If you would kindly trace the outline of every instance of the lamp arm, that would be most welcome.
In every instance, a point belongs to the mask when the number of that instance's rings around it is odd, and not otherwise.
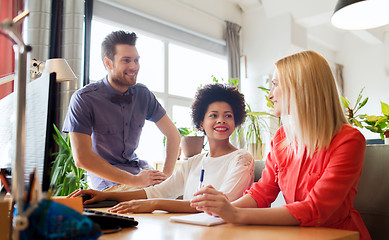
[[[25,17],[29,15],[29,11],[26,10],[13,19],[6,19],[0,23],[0,27],[15,41],[14,47],[15,55],[15,90],[17,98],[16,103],[16,144],[13,174],[12,194],[17,206],[18,212],[14,219],[13,226],[14,230],[13,235],[14,239],[19,239],[19,231],[26,229],[28,225],[28,220],[23,211],[24,180],[24,169],[25,147],[25,116],[26,94],[27,61],[27,53],[31,51],[31,47],[25,44],[20,34],[17,30],[17,26],[22,22]]]
[[[27,10],[25,10],[13,19],[8,19],[10,18],[5,19],[4,21],[0,23],[0,28],[4,29],[4,30],[17,44],[22,52],[27,51],[27,52],[31,51],[31,48],[25,44],[21,36],[18,32],[17,30],[17,26],[22,22],[24,18],[28,16],[30,12]]]

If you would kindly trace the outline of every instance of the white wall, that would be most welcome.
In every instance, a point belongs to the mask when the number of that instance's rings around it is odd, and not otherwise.
[[[263,8],[259,7],[246,12],[243,17],[242,40],[242,44],[243,50],[242,54],[247,56],[247,79],[242,79],[242,91],[245,95],[247,101],[254,110],[261,111],[265,109],[265,98],[263,92],[256,87],[261,86],[268,87],[263,79],[272,74],[274,69],[274,62],[281,57],[286,55],[290,51],[291,35],[291,17],[287,14],[269,18],[268,19]]]

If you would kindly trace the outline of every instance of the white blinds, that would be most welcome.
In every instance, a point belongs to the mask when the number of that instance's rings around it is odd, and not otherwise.
[[[217,40],[211,39],[201,35],[168,23],[148,17],[142,15],[131,10],[120,6],[116,6],[99,1],[94,1],[93,12],[94,17],[117,24],[120,24],[124,26],[129,26],[161,36],[173,40],[194,46],[195,47],[222,55],[226,55],[226,43]]]

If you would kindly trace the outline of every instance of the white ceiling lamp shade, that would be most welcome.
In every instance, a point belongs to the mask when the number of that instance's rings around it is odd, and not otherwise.
[[[77,78],[65,59],[61,58],[55,58],[53,59],[48,59],[45,63],[44,69],[42,75],[45,75],[54,72],[56,72],[56,81],[58,82],[71,81],[78,79]]]
[[[389,24],[389,0],[339,0],[335,8],[334,13],[331,19],[331,23],[336,27],[341,29],[350,30],[360,30],[374,28],[382,26]]]

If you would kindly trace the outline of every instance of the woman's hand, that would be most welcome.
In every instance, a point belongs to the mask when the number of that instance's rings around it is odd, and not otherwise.
[[[105,200],[108,198],[108,194],[105,192],[103,192],[91,189],[87,189],[89,190],[77,190],[67,196],[68,198],[72,198],[77,197],[84,195],[89,195],[90,197],[90,199],[83,202],[83,204],[88,204]]]
[[[195,197],[190,201],[190,206],[195,208],[199,211],[203,211],[213,216],[218,216],[222,218],[227,222],[233,223],[237,221],[238,212],[238,208],[232,206],[228,199],[223,193],[216,190],[210,185],[206,186],[208,187],[203,188],[194,194]]]
[[[122,202],[111,208],[107,210],[109,211],[108,212],[122,213],[120,214],[127,213],[150,213],[154,211],[155,209],[155,201],[157,201],[158,200],[150,199],[141,199],[139,200],[133,200],[125,202]]]

